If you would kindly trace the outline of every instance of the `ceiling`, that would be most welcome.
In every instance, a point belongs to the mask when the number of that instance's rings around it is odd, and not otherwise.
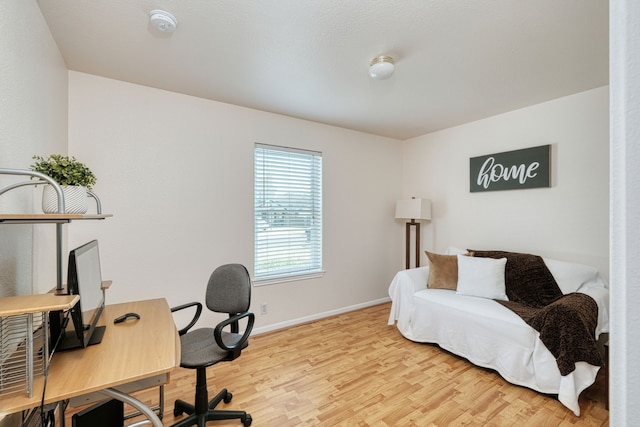
[[[608,84],[608,0],[591,0],[201,0],[37,0],[40,8],[69,69],[114,79],[403,140]],[[394,57],[396,64],[394,76],[386,80],[373,80],[367,75],[371,58],[382,54]],[[157,32],[149,25],[149,10],[164,9],[177,17],[178,29],[171,34]]]

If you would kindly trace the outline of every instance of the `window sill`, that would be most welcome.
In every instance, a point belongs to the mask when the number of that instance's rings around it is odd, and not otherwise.
[[[305,280],[318,278],[322,278],[326,272],[323,270],[321,271],[312,273],[304,274],[297,274],[288,276],[284,276],[266,279],[257,279],[252,281],[253,286],[263,286],[282,283]]]

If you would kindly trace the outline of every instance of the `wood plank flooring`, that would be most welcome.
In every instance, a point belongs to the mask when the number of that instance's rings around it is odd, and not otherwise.
[[[597,382],[580,397],[581,417],[577,417],[553,397],[507,383],[495,372],[480,368],[433,345],[414,343],[403,338],[394,326],[386,326],[390,304],[382,304],[291,328],[252,337],[249,346],[238,360],[228,363],[220,363],[208,369],[208,378],[210,397],[226,386],[234,396],[230,404],[221,404],[220,408],[241,409],[251,413],[256,427],[321,426],[547,426],[609,426],[609,413],[605,408],[605,394],[604,371],[599,374]],[[180,419],[173,416],[173,400],[180,398],[192,402],[194,393],[195,371],[178,368],[172,375],[170,384],[165,388],[165,406],[164,425],[168,426]],[[150,404],[157,402],[157,389],[138,393],[137,397]],[[210,422],[212,426],[242,426],[238,420]]]

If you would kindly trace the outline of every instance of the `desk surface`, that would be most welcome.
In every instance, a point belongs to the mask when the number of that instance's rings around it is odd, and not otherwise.
[[[165,299],[155,299],[110,305],[105,307],[99,323],[107,326],[102,342],[84,349],[71,350],[54,354],[50,365],[45,398],[45,404],[67,399],[161,374],[168,373],[179,365],[180,355],[179,339],[169,307]],[[35,379],[33,398],[28,398],[26,391],[3,397],[0,401],[0,413],[8,414],[35,407],[40,405],[44,379],[42,375]],[[141,315],[141,320],[129,320],[119,324],[112,324],[115,318],[128,312],[136,312]]]

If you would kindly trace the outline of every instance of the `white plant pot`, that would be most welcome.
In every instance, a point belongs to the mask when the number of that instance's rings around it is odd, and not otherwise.
[[[74,214],[85,214],[88,209],[88,196],[86,187],[78,186],[61,186],[64,195],[65,205],[65,213]],[[58,213],[58,201],[57,194],[54,187],[46,184],[43,190],[42,205],[42,209],[44,213]]]

